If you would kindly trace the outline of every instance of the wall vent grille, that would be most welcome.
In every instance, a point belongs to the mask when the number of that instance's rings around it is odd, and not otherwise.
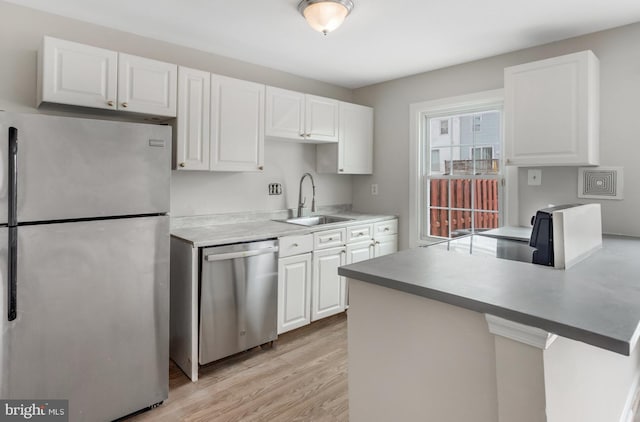
[[[605,199],[615,199],[619,200],[623,199],[623,167],[598,167],[594,168],[588,167],[579,167],[578,184],[578,198]]]

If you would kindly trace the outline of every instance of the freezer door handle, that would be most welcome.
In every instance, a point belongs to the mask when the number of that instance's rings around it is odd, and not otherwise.
[[[18,139],[18,129],[14,127],[9,127],[8,152],[8,172],[9,170],[8,179],[8,226],[17,226],[17,161]]]
[[[254,250],[226,253],[205,255],[205,260],[209,262],[216,261],[256,256],[269,253],[274,253],[278,251],[278,246],[263,248]]]

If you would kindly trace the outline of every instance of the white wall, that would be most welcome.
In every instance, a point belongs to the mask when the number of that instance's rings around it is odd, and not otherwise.
[[[36,93],[36,52],[44,34],[51,36],[204,70],[233,77],[347,101],[353,99],[351,90],[279,71],[204,52],[26,8],[0,1],[0,94],[0,110],[75,115],[106,118],[123,119],[125,115],[109,114],[95,115],[96,111],[67,107],[35,109]],[[243,211],[273,210],[296,206],[298,182],[304,172],[312,172],[318,186],[317,205],[351,204],[351,175],[316,175],[315,170],[315,147],[266,140],[264,173],[172,172],[172,215],[188,215]],[[268,196],[267,185],[270,181],[283,183],[284,192],[282,196]]]
[[[625,199],[621,201],[603,201],[603,230],[608,233],[640,235],[640,221],[634,216],[640,208],[640,169],[637,159],[640,154],[640,143],[637,139],[640,132],[637,103],[640,96],[640,56],[637,45],[640,38],[640,23],[618,28],[447,68],[354,90],[354,102],[375,107],[374,174],[370,176],[353,176],[353,209],[381,213],[398,214],[400,218],[400,248],[408,247],[409,188],[409,133],[409,104],[494,89],[503,88],[503,71],[505,67],[578,51],[590,49],[599,57],[601,66],[601,165],[623,166],[625,175]],[[520,184],[519,202],[520,208],[519,219],[520,225],[526,225],[536,209],[550,204],[577,202],[577,168],[544,168],[542,174],[542,185],[533,188]],[[370,183],[379,184],[379,196],[371,196]],[[526,169],[521,169],[519,180],[526,173]]]

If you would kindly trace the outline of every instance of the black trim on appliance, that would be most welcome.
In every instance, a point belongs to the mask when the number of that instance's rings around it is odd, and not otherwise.
[[[14,127],[9,127],[9,147],[8,168],[9,172],[8,179],[8,260],[8,321],[12,321],[16,319],[17,315],[17,244],[18,242],[17,229],[17,168],[18,130]]]

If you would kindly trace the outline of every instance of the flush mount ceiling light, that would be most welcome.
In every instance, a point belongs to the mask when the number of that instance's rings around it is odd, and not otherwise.
[[[325,35],[338,28],[349,14],[354,6],[353,0],[302,0],[298,5],[299,12],[304,16],[310,26],[317,31],[321,32]]]

